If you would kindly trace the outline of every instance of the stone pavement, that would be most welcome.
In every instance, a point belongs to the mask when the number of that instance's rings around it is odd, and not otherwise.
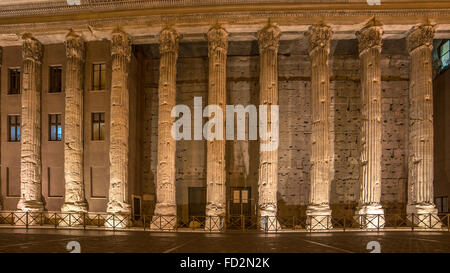
[[[450,253],[450,232],[416,232],[398,231],[380,232],[312,233],[286,233],[280,234],[248,233],[196,233],[190,232],[168,233],[153,233],[141,231],[128,232],[124,231],[93,231],[71,230],[29,229],[31,230],[2,228],[0,232],[0,253],[40,252],[61,253],[69,252],[66,248],[69,241],[76,241],[80,243],[82,253],[90,252],[123,253],[208,253],[273,253],[277,252],[286,253],[342,253],[371,252],[367,248],[368,241],[378,241],[383,253],[393,252],[412,253],[410,252]]]

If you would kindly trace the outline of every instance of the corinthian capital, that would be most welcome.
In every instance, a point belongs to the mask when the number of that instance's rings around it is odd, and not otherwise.
[[[22,37],[23,42],[22,53],[23,60],[31,60],[37,62],[41,62],[41,60],[43,53],[43,49],[42,44],[29,33],[25,33]]]
[[[318,48],[325,48],[329,52],[329,48],[332,31],[330,26],[329,26],[322,23],[320,24],[313,25],[309,27],[309,31],[305,34],[309,39],[309,50],[310,54]]]
[[[111,45],[111,55],[121,55],[125,57],[129,60],[131,56],[131,41],[129,37],[126,33],[119,29],[115,29],[112,34]]]
[[[277,25],[273,24],[274,23],[269,23],[268,25],[259,31],[258,32],[259,48],[260,52],[261,52],[268,49],[277,50],[279,46],[279,41],[281,34],[281,32]]]
[[[208,50],[210,57],[215,51],[220,50],[227,52],[228,46],[228,33],[225,29],[218,25],[215,25],[209,30],[207,34],[208,42]]]
[[[84,42],[83,38],[72,30],[69,30],[71,31],[67,34],[65,42],[64,41],[66,52],[66,57],[69,58],[74,58],[82,60],[84,60],[85,45]]]
[[[372,48],[376,48],[380,51],[381,51],[382,41],[382,37],[383,33],[382,24],[378,21],[373,18],[373,19],[368,22],[361,30],[356,33],[357,39],[358,37],[359,47],[359,52],[360,54],[367,50]]]
[[[159,47],[160,53],[161,54],[168,52],[177,52],[178,50],[180,35],[175,29],[168,27],[161,31],[160,36],[159,43],[160,43]]]
[[[433,46],[433,40],[436,26],[435,25],[427,24],[423,24],[421,25],[417,25],[415,26],[408,32],[407,37],[407,43],[408,51],[411,52],[417,48],[423,46],[429,47],[431,49]]]

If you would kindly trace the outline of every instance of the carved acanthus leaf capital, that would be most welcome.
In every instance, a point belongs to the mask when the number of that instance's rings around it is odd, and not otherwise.
[[[330,39],[331,39],[332,31],[330,26],[323,24],[317,24],[309,27],[309,31],[304,34],[309,38],[309,51],[310,53],[317,49],[318,48],[324,48],[329,51]]]
[[[209,30],[207,34],[208,42],[208,48],[209,56],[211,56],[215,51],[220,50],[227,52],[228,46],[228,33],[225,29],[218,25],[215,25]]]
[[[382,37],[383,33],[382,24],[374,19],[372,19],[359,31],[356,34],[359,44],[359,52],[360,54],[367,50],[372,48],[376,48],[380,51],[381,51],[382,41]]]
[[[160,45],[159,46],[160,54],[166,53],[169,52],[178,52],[179,43],[180,35],[175,29],[168,27],[161,31],[159,41]]]
[[[417,25],[412,28],[408,33],[407,38],[407,43],[408,51],[411,52],[417,48],[423,46],[429,47],[431,50],[433,46],[433,40],[436,26],[435,25],[427,24],[423,24],[421,25]]]
[[[43,47],[41,43],[30,34],[28,33],[27,33],[22,36],[23,43],[22,50],[22,54],[23,60],[29,60],[33,61],[38,62],[40,63],[43,55]]]
[[[83,38],[72,30],[67,34],[66,38],[65,43],[64,41],[66,52],[66,57],[69,58],[74,58],[82,60],[84,60],[85,45],[84,42]]]
[[[279,46],[279,42],[281,34],[281,32],[277,25],[273,24],[274,23],[269,23],[268,25],[259,31],[258,32],[259,48],[260,52],[264,52],[263,51],[268,49],[277,50]]]
[[[130,60],[131,54],[131,40],[129,36],[126,33],[119,29],[117,29],[112,33],[111,46],[111,54],[112,56],[116,55],[120,55],[126,57],[127,60]]]

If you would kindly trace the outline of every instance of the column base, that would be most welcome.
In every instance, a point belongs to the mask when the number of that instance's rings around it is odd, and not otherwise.
[[[150,225],[150,230],[155,231],[168,231],[175,230],[177,226],[177,216],[175,215],[154,215],[152,218]]]
[[[35,200],[26,200],[21,198],[18,203],[17,207],[18,211],[15,212],[14,219],[14,223],[17,225],[39,225],[43,224],[44,219],[44,215],[42,214],[44,210],[43,202]]]
[[[260,230],[268,232],[274,231],[281,230],[281,226],[277,218],[277,206],[272,204],[262,204],[264,205],[260,205],[259,212],[260,217],[259,221],[260,225]]]
[[[355,217],[357,221],[363,229],[375,229],[384,228],[385,223],[384,210],[381,205],[363,205],[358,208]]]
[[[73,212],[86,212],[88,211],[88,207],[86,202],[65,202],[61,208],[61,212],[68,212],[66,213]]]
[[[205,228],[204,226],[205,231],[223,231],[224,225],[224,217],[222,216],[206,216],[205,221]]]
[[[326,205],[309,205],[306,212],[307,217],[306,228],[309,230],[326,230],[331,229],[333,228],[331,218],[331,214],[332,212],[328,204]]]
[[[425,228],[429,229],[434,228],[438,229],[442,228],[442,224],[438,215],[438,211],[436,207],[432,204],[414,204],[412,205],[407,205],[407,218],[409,223],[416,227]]]
[[[130,205],[127,203],[114,201],[110,201],[109,203],[108,201],[107,211],[108,215],[106,216],[105,223],[105,227],[116,228],[125,228],[129,227],[131,220],[130,222],[131,209]]]

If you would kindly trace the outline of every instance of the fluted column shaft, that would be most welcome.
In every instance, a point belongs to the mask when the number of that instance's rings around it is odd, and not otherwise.
[[[18,205],[18,209],[24,211],[36,211],[43,210],[43,206],[41,192],[41,76],[43,48],[40,42],[31,36],[31,34],[23,34],[23,41],[22,55],[23,59],[23,72],[21,96],[21,106],[22,110],[21,119],[21,196]]]
[[[410,79],[409,98],[410,102],[409,113],[409,160],[408,165],[409,169],[408,186],[408,209],[409,213],[436,213],[433,197],[433,97],[432,74],[432,59],[431,55],[433,44],[434,30],[434,26],[430,25],[422,25],[414,27],[408,34],[407,39],[409,53],[411,57],[410,70]]]
[[[381,135],[382,131],[381,118],[381,81],[380,58],[383,30],[378,22],[373,21],[356,34],[359,41],[359,48],[361,79],[361,111],[362,115],[361,134],[361,163],[362,167],[361,178],[362,176],[359,203],[359,214],[383,214],[380,203],[381,199],[381,154],[382,150],[381,143]]]
[[[110,149],[109,153],[110,163],[110,176],[109,199],[107,211],[114,213],[130,213],[130,207],[128,199],[128,169],[129,137],[129,101],[128,80],[129,66],[131,54],[131,44],[129,36],[120,30],[114,30],[111,41],[112,67],[111,94],[110,137]]]
[[[310,214],[331,214],[329,207],[329,195],[332,146],[330,142],[330,126],[329,122],[330,106],[329,73],[328,60],[331,32],[331,27],[322,24],[310,26],[308,34],[309,40],[309,53],[311,60],[311,97],[312,119],[312,128],[311,141],[312,145],[311,152],[311,181],[308,212]]]
[[[157,158],[158,162],[157,169],[156,194],[157,200],[154,215],[170,215],[175,216],[177,213],[176,201],[175,174],[175,162],[176,142],[171,134],[171,130],[174,119],[171,115],[171,111],[176,103],[176,64],[178,55],[179,35],[174,29],[166,28],[160,33],[160,74],[158,92],[158,149]]]
[[[260,60],[260,105],[265,105],[268,107],[267,112],[267,127],[269,134],[271,129],[271,112],[274,105],[278,106],[278,74],[277,55],[281,33],[279,29],[276,25],[270,24],[258,32]],[[258,186],[259,200],[258,198],[259,216],[276,216],[277,212],[277,195],[278,173],[278,148],[269,150],[264,150],[262,146],[271,140],[264,140],[260,139],[259,177]]]
[[[65,79],[65,114],[64,123],[65,127],[64,138],[64,167],[65,189],[65,202],[61,210],[65,212],[87,212],[87,204],[85,199],[84,176],[83,120],[84,67],[84,58],[85,48],[83,38],[73,32],[70,32],[66,38],[65,44],[67,61],[66,60]]]
[[[226,88],[226,63],[228,44],[228,34],[225,29],[215,26],[208,31],[207,35],[208,39],[209,73],[208,105],[218,105],[222,110],[222,132],[225,132],[224,128],[225,122]],[[207,195],[206,216],[225,216],[226,212],[226,173],[225,166],[226,162],[225,158],[226,140],[223,134],[221,139],[207,140]],[[221,117],[211,117],[216,119]]]

